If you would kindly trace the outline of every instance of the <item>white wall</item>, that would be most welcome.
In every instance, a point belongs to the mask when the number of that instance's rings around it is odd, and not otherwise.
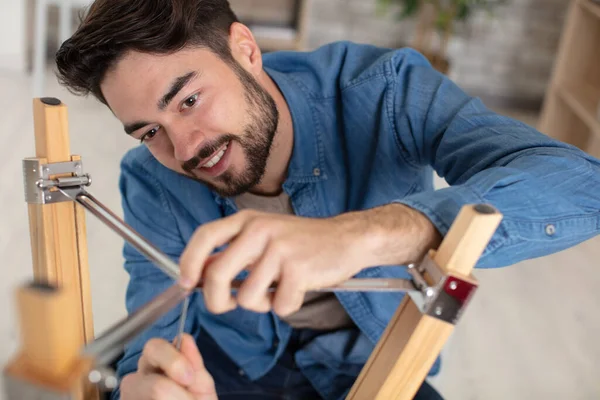
[[[25,67],[26,17],[25,19],[26,0],[0,0],[0,70],[4,69],[24,71]]]

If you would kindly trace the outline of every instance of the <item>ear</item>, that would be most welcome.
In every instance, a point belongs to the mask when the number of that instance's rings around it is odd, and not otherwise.
[[[262,55],[259,47],[251,31],[246,25],[236,22],[230,26],[229,44],[232,54],[235,60],[245,69],[254,76],[258,77],[262,71]]]

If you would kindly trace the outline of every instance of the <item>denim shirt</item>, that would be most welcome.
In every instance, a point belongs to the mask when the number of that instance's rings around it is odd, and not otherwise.
[[[264,69],[278,86],[287,101],[293,118],[294,148],[283,190],[290,196],[296,215],[321,218],[398,202],[414,208],[426,215],[442,234],[446,233],[463,205],[489,202],[505,216],[479,261],[476,268],[497,268],[560,251],[590,238],[600,232],[600,161],[573,147],[553,140],[521,122],[490,112],[479,99],[468,96],[448,78],[434,70],[423,56],[411,49],[392,50],[340,41],[309,52],[279,52],[264,54]],[[125,221],[176,261],[197,227],[237,212],[233,199],[220,197],[205,186],[161,166],[143,145],[128,152],[123,160],[120,184]],[[337,297],[359,329],[324,333],[296,354],[296,363],[325,399],[344,399],[404,296],[400,293],[337,293]],[[200,328],[214,339],[250,379],[257,379],[269,371],[285,348],[292,328],[273,313],[254,313],[240,308],[221,315],[209,314],[200,294],[193,294],[185,329],[201,340]],[[124,246],[125,268],[131,277],[126,295],[126,308],[130,313],[174,283],[128,244]],[[145,342],[152,337],[174,340],[181,306],[177,306],[127,346],[123,357],[119,360],[117,371],[120,377],[135,370]],[[404,265],[373,266],[360,272],[356,277],[409,278]],[[433,190],[433,170],[451,184],[447,189]],[[439,371],[439,359],[431,370],[432,375]]]

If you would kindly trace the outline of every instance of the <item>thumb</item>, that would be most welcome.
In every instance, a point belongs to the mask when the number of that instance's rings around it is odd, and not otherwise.
[[[184,333],[181,344],[181,352],[191,364],[194,371],[194,379],[187,389],[197,400],[216,400],[218,399],[213,378],[205,367],[203,360],[196,343],[193,337]]]

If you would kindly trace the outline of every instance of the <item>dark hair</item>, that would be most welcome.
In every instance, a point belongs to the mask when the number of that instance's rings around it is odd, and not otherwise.
[[[227,0],[95,0],[74,35],[61,46],[56,56],[57,74],[59,82],[67,87],[73,94],[84,95],[91,93],[106,105],[106,101],[100,89],[100,85],[106,73],[126,52],[133,50],[146,53],[161,54],[168,54],[189,46],[204,47],[212,51],[227,63],[234,63],[228,43],[230,25],[238,21]]]

